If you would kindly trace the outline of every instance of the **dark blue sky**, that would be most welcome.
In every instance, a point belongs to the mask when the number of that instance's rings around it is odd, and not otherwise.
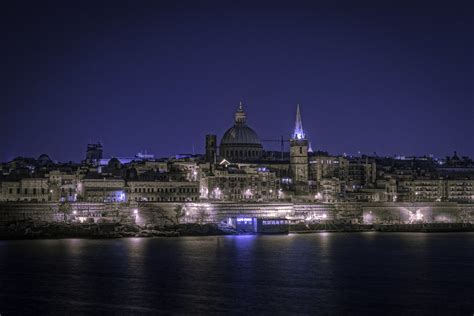
[[[295,105],[301,103],[304,128],[314,148],[336,154],[344,153],[413,154],[434,154],[442,157],[457,149],[459,154],[474,156],[474,7],[468,2],[372,1],[325,1],[243,2],[151,1],[109,2],[91,1],[17,2],[0,10],[2,43],[0,141],[0,159],[7,160],[19,155],[36,157],[45,151],[55,160],[82,160],[87,142],[98,140],[103,141],[106,155],[132,155],[144,148],[160,157],[190,151],[203,152],[204,134],[217,133],[220,137],[233,123],[233,114],[239,101],[243,100],[249,123],[263,139],[289,136],[294,123]],[[279,146],[264,144],[267,149]]]

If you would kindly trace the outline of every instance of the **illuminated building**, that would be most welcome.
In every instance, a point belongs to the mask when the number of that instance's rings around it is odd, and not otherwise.
[[[199,198],[199,182],[175,181],[127,181],[128,191],[128,201],[137,201],[160,202],[184,202],[197,201]]]
[[[17,202],[136,202],[140,201],[157,202],[193,202],[201,200],[260,202],[281,201],[301,203],[372,202],[449,202],[474,203],[474,162],[468,157],[458,157],[456,153],[444,161],[431,157],[397,156],[393,157],[334,155],[321,151],[312,152],[308,137],[303,128],[300,105],[296,107],[295,126],[289,140],[261,140],[282,142],[281,151],[264,151],[261,141],[255,131],[247,125],[247,117],[241,103],[235,112],[234,125],[227,130],[219,141],[216,135],[206,135],[204,155],[181,154],[155,160],[153,155],[139,153],[134,156],[103,158],[103,147],[101,143],[87,145],[86,160],[81,164],[63,164],[55,162],[45,153],[36,158],[19,157],[0,165],[0,201]],[[289,151],[284,151],[284,142],[289,142]]]
[[[45,202],[52,201],[52,193],[49,186],[49,182],[47,178],[24,178],[17,181],[1,181],[0,201],[8,201],[31,202]]]
[[[462,202],[474,202],[474,180],[469,179],[460,179],[458,180],[445,180],[445,184],[443,200],[455,201]]]
[[[93,202],[126,202],[125,179],[108,178],[96,179],[92,179],[86,178],[81,181],[78,185],[78,200],[82,201]]]
[[[262,156],[263,152],[263,148],[259,139],[255,131],[246,124],[246,114],[243,109],[242,103],[241,102],[235,114],[235,124],[225,132],[221,140],[219,153],[221,157],[233,162],[244,161],[252,161],[259,160]],[[212,138],[206,138],[206,142],[209,141],[209,149],[208,154],[212,156],[211,144],[213,140]]]
[[[201,198],[213,200],[236,201],[269,201],[278,199],[278,188],[276,184],[276,178],[274,173],[265,168],[246,168],[245,170],[234,165],[226,167],[218,167],[211,173],[204,174],[201,179]]]
[[[294,185],[307,184],[308,180],[308,141],[305,134],[303,130],[299,104],[297,105],[297,109],[295,127],[294,132],[290,141],[290,172]]]

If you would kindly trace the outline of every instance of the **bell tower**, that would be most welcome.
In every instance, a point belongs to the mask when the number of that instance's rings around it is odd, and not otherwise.
[[[217,143],[217,137],[218,136],[210,134],[212,135],[206,135],[205,143],[206,155],[206,162],[215,163],[216,163]]]
[[[293,184],[303,183],[307,183],[308,179],[308,141],[305,134],[303,130],[300,109],[299,104],[297,105],[295,127],[294,131],[290,140],[290,173],[292,177]]]

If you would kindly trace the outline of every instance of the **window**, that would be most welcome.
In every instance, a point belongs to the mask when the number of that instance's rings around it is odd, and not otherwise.
[[[302,154],[302,147],[299,147],[300,154]]]
[[[13,194],[13,189],[11,188],[9,188],[9,194]]]

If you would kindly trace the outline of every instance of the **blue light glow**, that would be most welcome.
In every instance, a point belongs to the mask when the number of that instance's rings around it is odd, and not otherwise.
[[[252,222],[252,218],[237,218],[237,220],[236,218],[237,222]]]

